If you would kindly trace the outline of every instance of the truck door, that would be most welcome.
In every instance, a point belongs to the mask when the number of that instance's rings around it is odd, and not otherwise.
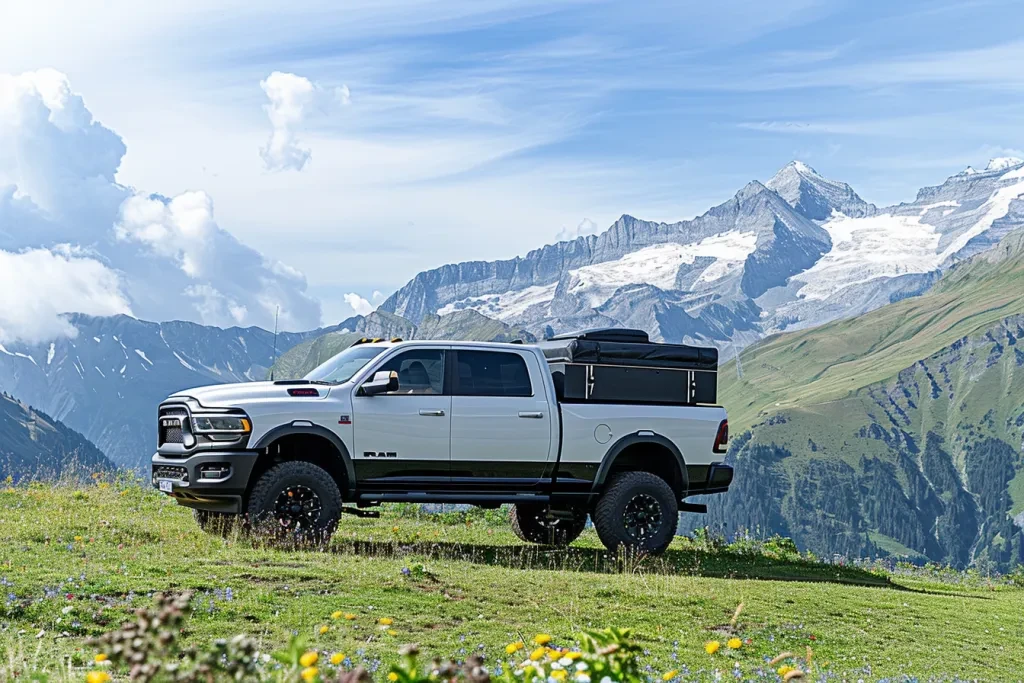
[[[528,363],[537,364],[535,359],[514,351],[456,350],[452,352],[452,411],[451,472],[453,485],[463,482],[479,485],[481,478],[492,478],[496,486],[516,488],[537,485],[558,453],[553,445],[551,408],[542,386],[533,386]]]
[[[396,391],[372,396],[362,395],[357,388],[353,396],[354,465],[359,486],[364,489],[415,488],[445,487],[449,481],[452,396],[445,392],[445,348],[409,349],[384,360],[373,372],[394,371],[398,373],[399,387]]]

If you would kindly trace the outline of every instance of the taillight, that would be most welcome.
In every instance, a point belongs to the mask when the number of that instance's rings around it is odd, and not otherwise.
[[[288,395],[295,397],[319,397],[320,395],[318,390],[314,388],[292,388],[288,390]]]
[[[728,438],[728,420],[722,420],[719,426],[712,451],[717,454],[723,454],[727,452]]]

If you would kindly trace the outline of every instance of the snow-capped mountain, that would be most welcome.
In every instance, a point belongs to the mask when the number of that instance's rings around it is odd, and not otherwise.
[[[125,316],[97,317],[74,315],[68,319],[78,335],[38,345],[0,345],[0,389],[84,434],[117,465],[132,467],[146,464],[156,445],[156,406],[169,395],[184,388],[221,383],[264,379],[274,360],[274,334],[257,327],[224,329],[187,322],[150,323]],[[355,326],[350,319],[333,328],[303,333],[281,333],[276,340],[279,354],[310,337]]]
[[[1024,225],[1024,159],[994,158],[983,172],[970,169],[953,176],[939,186],[921,189],[915,202],[881,209],[863,200],[848,184],[824,178],[804,162],[790,162],[765,184],[753,180],[728,201],[694,219],[670,224],[649,222],[625,215],[604,232],[546,246],[511,260],[453,264],[420,273],[385,302],[381,308],[417,321],[428,315],[471,309],[541,335],[575,328],[602,325],[641,327],[661,340],[715,343],[726,355],[766,334],[861,313],[889,302],[921,293],[952,263],[995,244],[1007,232]]]

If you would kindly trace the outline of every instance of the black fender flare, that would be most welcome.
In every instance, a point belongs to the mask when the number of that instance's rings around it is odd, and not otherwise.
[[[595,493],[604,485],[617,457],[629,447],[639,444],[654,444],[666,448],[674,457],[680,473],[681,483],[680,495],[685,496],[689,486],[687,468],[682,454],[676,445],[669,439],[659,434],[635,432],[621,438],[612,445],[606,453],[602,460],[594,480],[593,489]]]
[[[318,425],[283,425],[270,430],[259,439],[252,449],[263,450],[279,439],[284,437],[296,435],[314,435],[326,439],[334,446],[341,458],[346,475],[345,489],[347,494],[353,493],[356,485],[356,474],[350,453],[343,441],[333,431]]]

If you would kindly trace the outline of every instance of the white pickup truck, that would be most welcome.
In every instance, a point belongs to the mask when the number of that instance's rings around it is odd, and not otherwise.
[[[729,433],[723,407],[693,403],[694,374],[674,370],[663,349],[709,350],[649,343],[645,346],[604,343],[606,357],[597,367],[620,373],[624,402],[597,391],[594,368],[540,344],[369,340],[346,349],[302,379],[209,386],[180,392],[158,406],[158,451],[152,458],[152,485],[194,510],[202,527],[225,529],[237,518],[291,534],[323,539],[333,533],[343,513],[371,516],[367,508],[387,502],[456,503],[493,507],[510,503],[512,527],[523,540],[557,545],[570,543],[584,530],[589,513],[602,542],[611,549],[624,545],[648,553],[663,552],[675,534],[679,510],[705,511],[703,506],[685,503],[688,496],[726,491],[732,480],[732,468],[722,463]],[[645,350],[615,359],[614,348],[633,346]],[[681,399],[671,398],[680,377],[688,377]]]

